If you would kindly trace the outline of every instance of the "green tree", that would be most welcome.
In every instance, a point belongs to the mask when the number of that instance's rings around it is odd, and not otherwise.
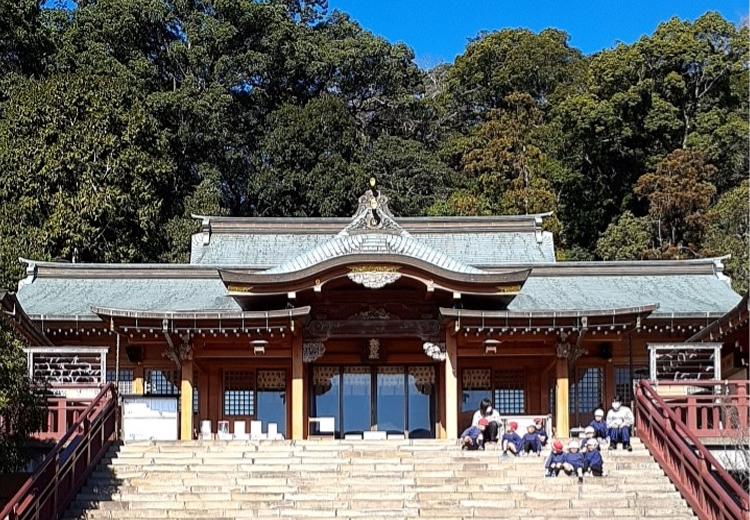
[[[448,73],[448,87],[459,118],[457,124],[477,122],[492,110],[506,107],[506,97],[515,92],[527,93],[539,106],[544,106],[553,101],[559,91],[574,83],[584,66],[581,52],[568,46],[568,35],[558,30],[548,29],[537,34],[521,29],[508,29],[497,32],[484,34],[470,43],[464,54],[458,57]]]
[[[639,260],[647,257],[651,239],[650,226],[647,217],[635,217],[631,212],[625,211],[615,221],[611,223],[596,244],[596,253],[602,260]]]
[[[0,88],[5,75],[11,73],[18,73],[26,75],[37,74],[43,71],[46,55],[50,50],[50,37],[49,30],[45,25],[42,0],[0,0]]]
[[[46,419],[46,405],[44,397],[44,388],[29,380],[26,365],[26,356],[22,349],[22,344],[14,335],[10,324],[6,317],[0,317],[0,415],[4,426],[0,429],[0,474],[12,473],[21,469],[28,459],[27,442],[29,435],[41,429]]]
[[[391,202],[390,206],[395,214],[403,216],[418,216],[424,213],[425,209],[439,200],[444,200],[452,187],[456,184],[455,173],[440,160],[436,153],[430,151],[418,141],[389,136],[382,136],[376,140],[368,151],[362,165],[362,169],[366,174],[375,176],[381,189],[387,194]]]
[[[716,172],[716,168],[705,162],[701,154],[697,152],[682,150],[676,150],[658,164],[655,171],[644,175],[639,179],[635,187],[635,193],[649,201],[649,215],[657,225],[657,244],[661,251],[671,255],[680,255],[684,248],[696,254],[696,244],[700,243],[706,223],[705,211],[709,206],[716,191],[711,181]]]
[[[15,242],[29,243],[32,239],[37,242],[33,249],[41,258],[68,257],[77,249],[79,258],[84,261],[135,261],[155,257],[162,246],[163,222],[171,215],[172,207],[165,202],[176,196],[173,164],[166,152],[166,143],[156,121],[148,113],[141,98],[124,77],[93,78],[87,76],[62,74],[40,81],[28,80],[17,85],[4,107],[5,116],[0,121],[0,170],[6,173],[0,176],[0,226],[5,231],[0,238],[0,250],[16,250]],[[16,261],[6,267],[4,283],[8,286],[21,275]]]
[[[270,116],[270,132],[263,138],[257,161],[257,174],[250,179],[250,192],[256,214],[263,216],[333,216],[351,214],[355,208],[358,193],[367,180],[358,163],[359,155],[365,142],[354,117],[341,100],[330,95],[312,100],[303,107],[287,104]]]
[[[740,293],[747,293],[750,287],[750,214],[748,210],[750,203],[750,185],[749,181],[744,181],[741,185],[725,193],[707,213],[708,224],[704,241],[702,253],[706,256],[722,256],[730,253],[731,258],[726,261],[726,274],[731,276],[733,288]]]

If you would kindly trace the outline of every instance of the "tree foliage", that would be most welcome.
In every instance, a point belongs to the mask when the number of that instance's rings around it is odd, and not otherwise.
[[[16,257],[69,258],[76,249],[84,261],[187,261],[190,235],[198,225],[192,214],[329,216],[350,214],[370,175],[375,175],[400,215],[467,215],[554,212],[544,225],[555,233],[561,259],[676,258],[734,253],[727,269],[740,289],[748,287],[742,260],[742,181],[748,172],[748,31],[711,12],[694,21],[669,20],[633,44],[621,44],[588,57],[571,46],[565,32],[508,29],[480,34],[454,62],[420,71],[409,48],[370,34],[342,12],[329,12],[325,0],[240,1],[236,0],[85,0],[68,10],[35,0],[0,1],[0,227],[0,278],[11,289],[22,274]]]
[[[3,316],[0,320],[0,416],[2,423],[0,430],[0,475],[20,470],[27,460],[26,447],[26,440],[30,434],[41,429],[46,418],[46,406],[43,395],[43,388],[36,385],[27,377],[26,356],[22,349],[22,344],[13,334],[11,326]]]

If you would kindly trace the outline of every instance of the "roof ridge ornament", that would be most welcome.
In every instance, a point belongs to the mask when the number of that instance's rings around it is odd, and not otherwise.
[[[369,181],[370,187],[358,200],[358,207],[351,221],[339,234],[342,235],[354,235],[376,231],[403,236],[409,236],[409,233],[400,226],[396,221],[388,206],[389,201],[388,197],[380,192],[376,187],[376,181],[375,177],[371,177]]]

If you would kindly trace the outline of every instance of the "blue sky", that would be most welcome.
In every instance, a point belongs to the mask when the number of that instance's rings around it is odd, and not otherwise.
[[[707,11],[717,11],[730,21],[737,23],[746,17],[748,12],[748,0],[725,0],[709,2],[694,0],[589,0],[585,1],[549,0],[329,0],[329,10],[337,9],[347,12],[365,28],[393,42],[404,42],[414,50],[418,65],[428,68],[440,63],[453,61],[456,55],[462,53],[468,40],[484,30],[496,30],[504,28],[527,28],[536,32],[551,27],[566,31],[571,37],[571,45],[588,54],[610,47],[619,42],[631,43],[654,30],[658,24],[674,16],[692,21]]]

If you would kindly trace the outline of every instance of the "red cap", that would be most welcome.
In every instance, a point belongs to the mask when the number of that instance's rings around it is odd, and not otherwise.
[[[483,426],[487,426],[489,425],[489,421],[485,418],[482,418],[478,421],[478,425]]]
[[[553,443],[553,447],[554,451],[558,452],[563,451],[563,446],[562,442],[558,440]]]
[[[509,425],[510,430],[515,431],[518,427],[518,426],[517,422],[510,422]]]

